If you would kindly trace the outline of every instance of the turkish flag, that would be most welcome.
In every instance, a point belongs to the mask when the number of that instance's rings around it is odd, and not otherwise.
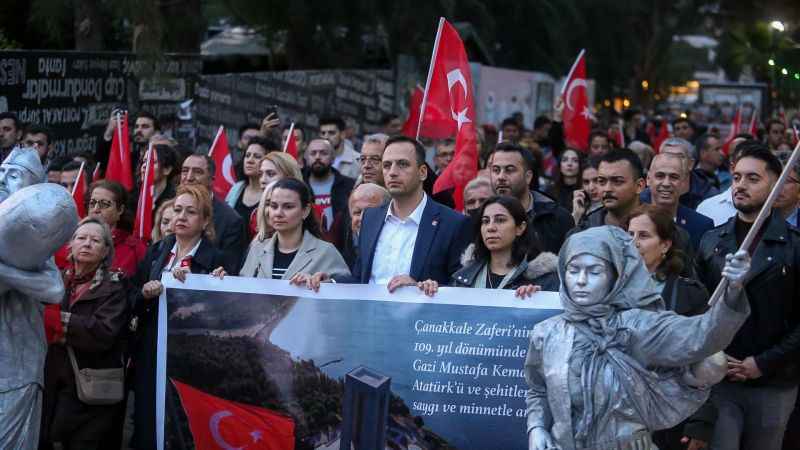
[[[214,192],[219,199],[223,200],[233,185],[236,181],[232,159],[228,145],[227,137],[223,126],[220,126],[211,147],[209,151],[209,156],[214,160],[216,168],[212,187]]]
[[[428,108],[438,111],[448,111],[447,120],[450,136],[455,135],[455,150],[453,160],[436,180],[433,190],[434,194],[447,190],[454,189],[453,197],[457,211],[463,209],[463,187],[477,175],[478,155],[478,144],[475,123],[475,107],[470,68],[464,46],[457,32],[445,19],[441,17],[431,62],[425,96],[422,107],[422,124],[421,131],[428,127]],[[433,120],[437,117],[435,112]]]
[[[793,137],[792,141],[792,145],[795,146],[800,140],[800,130],[795,126],[792,127],[793,131],[792,136]]]
[[[659,129],[658,133],[651,137],[651,141],[653,144],[653,148],[656,154],[659,153],[661,144],[670,137],[670,125],[666,119],[662,119]]]
[[[196,450],[225,450],[235,448],[270,450],[293,450],[295,441],[294,432],[295,425],[291,418],[263,408],[225,400],[206,393],[178,381],[171,379],[178,393],[189,423]]]
[[[755,138],[757,138],[758,134],[758,110],[757,108],[752,111],[750,123],[748,129],[748,133],[754,137]]]
[[[432,139],[443,139],[451,137],[456,134],[458,128],[453,125],[453,120],[450,116],[448,108],[443,110],[438,104],[427,103],[425,110],[425,117],[422,123],[420,123],[420,115],[425,91],[421,86],[417,85],[411,95],[409,103],[409,115],[400,134],[413,138],[425,137]],[[419,136],[417,132],[419,129]]]
[[[84,218],[86,215],[85,201],[86,191],[86,177],[84,171],[85,162],[82,162],[71,193],[76,206],[79,218]]]
[[[134,236],[146,243],[150,241],[152,228],[152,213],[154,205],[153,191],[154,189],[154,167],[157,162],[157,155],[155,150],[151,144],[146,156],[144,173],[142,175],[142,182],[140,189],[133,232]]]
[[[736,112],[731,124],[728,135],[725,140],[722,149],[724,155],[728,156],[731,143],[735,136],[740,133],[741,127],[741,107],[739,107]]]
[[[588,146],[588,140],[591,128],[592,114],[588,102],[585,56],[585,50],[581,50],[566,80],[561,94],[564,105],[563,116],[562,116],[565,140],[567,147],[586,151]]]
[[[294,128],[295,124],[292,122],[289,129],[286,141],[285,140],[283,151],[291,155],[296,161],[298,158],[298,148],[296,139],[294,135]]]
[[[98,181],[101,179],[100,172],[100,164],[98,161],[95,166],[92,176],[92,182]]]
[[[118,182],[124,186],[127,191],[132,190],[134,185],[133,180],[128,123],[128,113],[118,114],[117,126],[113,135],[108,164],[105,175],[105,179]]]

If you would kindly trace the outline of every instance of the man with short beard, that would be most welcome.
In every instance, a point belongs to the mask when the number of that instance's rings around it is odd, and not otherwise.
[[[746,251],[753,255],[751,269],[743,285],[751,313],[725,351],[728,361],[727,379],[714,386],[711,398],[719,411],[711,447],[726,450],[750,449],[780,450],[788,421],[797,397],[800,368],[800,318],[796,303],[800,295],[800,232],[786,223],[779,210],[773,209],[768,219],[758,231],[758,236]],[[737,211],[735,216],[703,236],[697,258],[698,277],[710,292],[714,291],[722,278],[721,273],[726,262],[725,254],[739,249],[782,171],[781,163],[762,142],[749,141],[740,145],[741,151],[733,169],[733,202]]]
[[[570,213],[551,198],[538,191],[530,189],[531,182],[536,175],[534,170],[535,164],[532,154],[518,145],[506,142],[498,144],[491,156],[490,178],[494,192],[498,195],[508,195],[516,198],[521,202],[527,213],[529,221],[529,229],[533,236],[540,245],[542,250],[557,254],[564,241],[567,232],[575,225]]]
[[[626,149],[617,149],[601,157],[599,164],[597,181],[601,195],[602,207],[595,210],[586,216],[585,220],[580,223],[574,230],[581,231],[591,227],[606,225],[613,225],[626,229],[630,213],[640,204],[640,195],[644,188],[645,184],[641,162],[638,157],[633,151]]]
[[[334,149],[331,143],[326,139],[317,138],[310,141],[307,147],[305,155],[305,166],[303,170],[304,179],[311,189],[314,195],[314,210],[320,220],[322,234],[324,239],[336,245],[341,244],[344,229],[343,224],[348,213],[347,201],[356,181],[343,175],[333,167]]]

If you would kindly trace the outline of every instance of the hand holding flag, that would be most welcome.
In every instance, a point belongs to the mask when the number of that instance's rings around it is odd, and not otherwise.
[[[128,123],[128,116],[127,112],[123,113],[117,112],[116,130],[112,138],[112,143],[105,178],[109,180],[116,181],[123,185],[127,191],[133,190],[133,180]]]

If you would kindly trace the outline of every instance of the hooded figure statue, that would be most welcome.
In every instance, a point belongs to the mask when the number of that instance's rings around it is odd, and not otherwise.
[[[52,259],[52,255],[74,232],[78,220],[76,208],[70,194],[61,186],[43,183],[44,173],[36,151],[31,149],[14,149],[0,167],[0,262],[0,449],[34,449],[38,448],[44,363],[47,347],[44,330],[43,303],[60,303],[64,294],[62,278]]]
[[[675,426],[693,413],[707,400],[711,386],[724,376],[724,366],[714,364],[749,314],[749,307],[740,285],[750,266],[746,252],[729,255],[726,278],[731,282],[726,295],[702,316],[684,317],[665,310],[660,294],[629,235],[618,227],[600,226],[570,236],[559,254],[560,296],[564,312],[534,326],[525,365],[526,379],[530,388],[526,399],[529,446],[531,450],[559,449],[564,450],[654,450],[650,432]]]

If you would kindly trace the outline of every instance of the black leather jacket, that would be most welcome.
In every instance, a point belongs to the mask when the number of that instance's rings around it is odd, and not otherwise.
[[[740,360],[752,355],[763,376],[748,383],[763,385],[796,385],[800,380],[800,306],[796,305],[800,297],[800,231],[788,225],[776,209],[765,225],[762,237],[752,257],[751,269],[747,276],[745,290],[752,312],[734,338],[726,353]],[[738,248],[735,232],[736,216],[726,223],[709,231],[703,236],[697,255],[698,277],[712,293],[720,280],[726,254],[735,252]]]

